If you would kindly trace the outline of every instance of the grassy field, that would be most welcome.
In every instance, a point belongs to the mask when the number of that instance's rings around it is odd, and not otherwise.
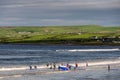
[[[100,40],[104,38],[108,38],[113,41],[109,41],[107,42],[112,42],[113,45],[113,42],[117,42],[118,45],[120,38],[119,38],[120,36],[120,29],[119,25],[118,27],[106,27],[95,25],[84,25],[82,26],[43,26],[39,27],[33,26],[25,26],[9,27],[0,27],[0,43],[32,43],[49,44],[80,44],[84,43],[86,44],[93,43],[97,44],[95,43],[102,43],[103,45],[103,41]]]

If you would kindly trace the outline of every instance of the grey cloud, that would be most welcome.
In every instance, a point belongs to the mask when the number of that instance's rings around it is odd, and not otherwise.
[[[10,0],[0,0],[0,25],[71,25],[88,24],[92,24],[109,25],[120,25],[120,9],[119,0]]]
[[[118,0],[56,0],[58,1],[54,0],[43,0],[45,1],[41,0],[11,0],[10,2],[7,0],[6,0],[2,2],[0,7],[7,8],[12,8],[27,7],[37,7],[41,8],[39,7],[48,8],[59,8],[57,9],[62,8],[67,8],[65,7],[70,8],[68,7],[72,8],[76,8],[80,7],[78,8],[84,8],[82,9],[87,8],[87,9],[91,8],[89,9],[94,8],[99,8],[97,9],[102,8],[120,8],[120,4],[119,6],[120,1]]]

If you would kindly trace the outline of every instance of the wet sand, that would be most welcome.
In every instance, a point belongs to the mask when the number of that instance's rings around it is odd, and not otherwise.
[[[3,71],[1,68],[0,73],[0,80],[119,80],[120,78],[120,59],[116,60],[112,60],[108,61],[110,60],[104,61],[90,61],[89,60],[88,65],[89,66],[85,67],[86,62],[84,62],[78,63],[79,67],[75,70],[74,69],[66,71],[60,71],[56,69],[57,70],[50,69],[45,66],[41,65],[39,65],[37,70],[29,70],[27,66],[25,67],[20,68],[22,69],[18,68],[13,69],[15,68],[9,69],[11,68],[7,69],[5,67]],[[108,70],[108,63],[110,66],[110,70]],[[74,66],[73,62],[72,64],[71,62],[70,64]]]

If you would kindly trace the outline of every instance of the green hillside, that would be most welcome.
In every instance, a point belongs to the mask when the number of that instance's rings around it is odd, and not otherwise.
[[[31,27],[33,26],[29,27],[20,27],[6,28],[6,30],[10,30],[18,32],[25,32],[23,31],[30,32],[41,32],[39,33],[50,32],[60,33],[69,32],[115,32],[120,30],[120,27],[105,27],[93,25],[87,25],[83,26],[50,26],[46,27],[48,26],[44,27],[33,27],[35,26]]]
[[[120,37],[120,29],[119,25],[118,27],[106,27],[94,25],[84,25],[82,26],[45,26],[41,27],[31,26],[25,26],[9,27],[0,27],[0,43],[52,43],[50,42],[55,43],[67,42],[65,43],[75,42],[79,43],[80,42],[95,42],[95,40],[93,40],[93,36],[94,38],[95,36],[100,39],[104,37],[109,38],[107,37],[111,38],[115,37],[114,38],[119,37]],[[118,43],[119,39],[119,38],[117,40]]]

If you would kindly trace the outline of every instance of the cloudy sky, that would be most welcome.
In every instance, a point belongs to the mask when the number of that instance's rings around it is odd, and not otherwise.
[[[109,26],[120,26],[120,0],[0,0],[0,26],[36,26],[61,25],[86,25],[91,24]]]

